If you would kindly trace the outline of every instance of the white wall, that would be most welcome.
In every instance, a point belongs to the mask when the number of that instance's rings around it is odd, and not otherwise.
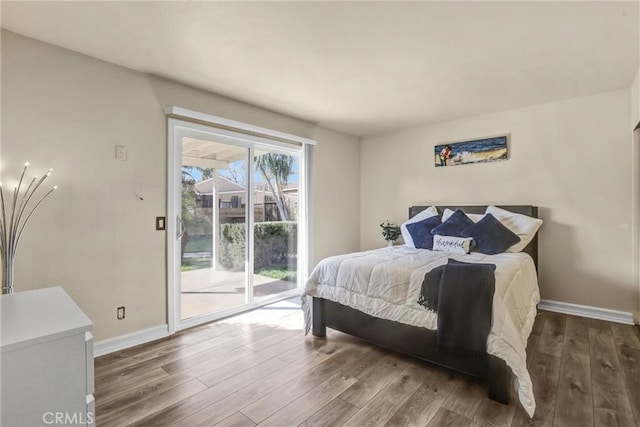
[[[29,159],[34,174],[53,167],[51,183],[61,187],[33,218],[23,238],[16,262],[16,291],[62,285],[95,324],[95,336],[98,341],[166,323],[166,289],[165,232],[155,231],[155,216],[166,216],[166,129],[165,106],[174,105],[298,135],[317,138],[314,197],[318,212],[314,212],[315,254],[326,254],[353,251],[360,245],[357,227],[359,201],[353,195],[359,192],[359,139],[319,128],[309,123],[169,81],[127,69],[8,32],[2,31],[2,148],[0,160],[4,182],[17,175],[22,164]],[[125,162],[115,161],[115,145],[127,145],[129,159]],[[337,201],[341,204],[342,220],[336,223],[326,209]],[[116,306],[127,307],[126,320],[116,321]],[[333,184],[337,176],[347,177],[341,186]],[[143,197],[143,202],[136,197],[136,191]]]
[[[398,223],[406,219],[408,206],[419,204],[531,204],[539,206],[539,212],[545,223],[540,231],[539,248],[539,278],[542,298],[546,299],[627,311],[635,311],[638,291],[633,279],[632,234],[632,175],[629,89],[433,125],[363,139],[361,143],[361,250],[384,245],[378,224],[387,218]],[[433,167],[434,145],[503,133],[510,133],[510,159],[503,162],[442,168]]]
[[[632,129],[640,125],[640,69],[639,69],[632,84],[631,89],[631,121]]]
[[[635,318],[636,322],[640,325],[640,269],[639,265],[640,261],[640,188],[640,129],[634,132],[634,136],[632,142],[632,159],[634,160],[633,169],[633,177],[634,219],[635,230],[634,235],[636,241],[634,247],[634,253],[635,265],[634,278],[638,287],[638,303]],[[630,88],[631,98],[631,130],[640,127],[640,67]]]
[[[341,253],[353,252],[359,250],[360,190],[360,146],[354,138],[329,129],[319,128],[313,133],[313,138],[320,141],[332,141],[332,143],[317,144],[314,154],[314,167],[313,174],[314,192],[313,197],[314,233],[313,266],[323,258]]]

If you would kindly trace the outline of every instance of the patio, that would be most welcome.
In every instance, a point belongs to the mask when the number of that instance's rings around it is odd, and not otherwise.
[[[182,272],[181,305],[181,318],[185,319],[239,306],[245,303],[245,272],[233,272],[205,268]],[[296,283],[276,279],[269,277],[253,274],[254,288],[254,297],[258,298],[279,293],[296,288]]]

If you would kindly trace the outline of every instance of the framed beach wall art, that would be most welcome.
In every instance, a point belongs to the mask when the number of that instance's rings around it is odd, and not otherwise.
[[[508,156],[507,135],[458,142],[442,144],[434,146],[435,167],[451,166],[478,163],[483,163],[507,160]]]

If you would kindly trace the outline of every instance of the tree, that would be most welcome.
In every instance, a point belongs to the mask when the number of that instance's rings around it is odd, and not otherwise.
[[[260,172],[270,190],[274,196],[281,220],[286,221],[291,220],[292,216],[288,206],[285,201],[283,188],[287,185],[289,176],[293,174],[294,157],[281,154],[268,153],[255,157],[255,166]]]
[[[219,175],[227,179],[244,187],[247,185],[246,179],[247,173],[247,162],[244,160],[229,163],[228,167],[225,169],[219,169],[218,171]]]

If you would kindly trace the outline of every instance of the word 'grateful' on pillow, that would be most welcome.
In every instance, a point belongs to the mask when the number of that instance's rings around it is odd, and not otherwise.
[[[472,238],[464,238],[452,236],[435,235],[433,242],[433,250],[436,251],[448,252],[456,254],[468,254],[471,246]]]

